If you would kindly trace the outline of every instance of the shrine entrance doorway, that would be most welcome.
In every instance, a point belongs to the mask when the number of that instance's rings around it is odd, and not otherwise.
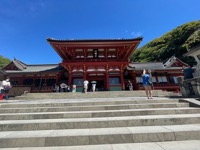
[[[89,91],[92,91],[92,84],[95,83],[96,85],[96,91],[105,91],[106,90],[105,83],[105,76],[97,76],[93,77],[89,76],[88,79],[89,83],[88,88]]]

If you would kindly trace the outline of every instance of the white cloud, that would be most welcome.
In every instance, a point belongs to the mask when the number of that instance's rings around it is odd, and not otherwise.
[[[140,32],[133,32],[135,31],[131,32],[130,33],[127,29],[125,30],[124,31],[125,36],[127,36],[133,38],[142,36],[142,33]]]
[[[132,31],[131,36],[135,37],[139,37],[143,35],[142,34],[141,32],[133,32]]]
[[[9,17],[16,18],[20,18],[24,16],[29,16],[31,14],[35,14],[35,13],[39,14],[41,11],[41,10],[45,9],[46,4],[46,0],[37,0],[31,1],[25,0],[21,1],[11,0],[0,0],[0,17],[11,18]]]
[[[30,12],[36,12],[40,11],[40,10],[45,8],[45,2],[44,1],[40,1],[38,2],[34,2],[29,4],[29,8]]]

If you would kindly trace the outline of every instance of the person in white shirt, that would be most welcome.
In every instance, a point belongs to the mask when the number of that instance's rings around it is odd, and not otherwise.
[[[11,87],[11,83],[10,83],[9,79],[4,80],[2,81],[2,85],[4,90],[6,100],[8,100],[9,96],[8,94]]]
[[[2,80],[1,82],[0,80],[0,94],[4,93],[3,92]]]
[[[60,91],[62,92],[66,92],[67,85],[65,83],[61,83],[60,86]]]
[[[95,92],[96,88],[96,83],[92,83],[92,91]]]
[[[84,88],[84,93],[87,93],[88,87],[89,82],[86,80],[83,82]]]

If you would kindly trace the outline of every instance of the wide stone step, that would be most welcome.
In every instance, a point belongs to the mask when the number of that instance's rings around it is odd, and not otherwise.
[[[20,148],[22,147],[14,148],[9,148],[9,150],[199,150],[200,140],[188,140],[186,141],[175,141],[161,142],[157,142],[139,143],[133,143],[115,144],[109,144],[91,145],[72,146],[61,146],[43,147],[26,147]],[[8,150],[7,148],[3,148],[0,150]]]
[[[179,100],[175,99],[157,99],[153,100],[141,99],[140,100],[130,99],[120,100],[122,99],[114,99],[116,100],[110,99],[103,100],[95,99],[85,100],[84,98],[83,100],[79,99],[81,100],[76,101],[78,100],[47,100],[31,101],[29,102],[25,101],[14,103],[6,103],[0,104],[0,107],[3,108],[18,108],[35,107],[55,107],[72,106],[85,106],[108,105],[112,105],[129,104],[141,104],[158,103],[179,103]]]
[[[19,147],[38,147],[61,146],[86,145],[107,144],[130,143],[158,142],[169,141],[193,140],[200,140],[200,124],[194,124],[192,125],[182,125],[160,126],[155,126],[135,127],[113,128],[109,128],[87,129],[81,129],[59,130],[48,130],[26,131],[9,131],[1,132],[0,137],[0,148]]]
[[[142,126],[174,125],[191,124],[200,124],[200,114],[180,114],[178,115],[162,115],[142,116],[138,116],[120,117],[116,117],[94,118],[88,118],[66,119],[46,119],[40,120],[22,120],[0,121],[0,131],[18,131],[39,130],[47,130],[68,129],[73,129],[94,128],[104,128],[121,127]]]
[[[83,111],[63,112],[45,112],[25,113],[8,113],[0,114],[0,120],[22,120],[41,119],[48,119],[67,118],[87,118],[104,117],[108,117],[127,116],[131,116],[150,115],[157,115],[176,114],[191,114],[200,113],[200,108],[181,107],[179,108],[160,108],[142,109],[138,109],[118,110],[113,110],[93,111]]]
[[[143,104],[126,104],[114,105],[110,105],[86,106],[74,106],[52,107],[37,107],[19,108],[0,108],[0,113],[25,113],[42,112],[54,112],[71,111],[85,111],[108,110],[112,110],[129,109],[139,109],[156,108],[170,108],[185,107],[189,107],[189,103],[149,103],[145,104],[145,103]]]
[[[15,97],[14,99],[21,99],[30,100],[47,99],[72,99],[89,98],[110,98],[127,97],[146,97],[145,91],[143,90],[135,90],[133,91],[106,91],[90,92],[86,93],[88,94],[77,92],[76,93],[70,92],[50,93],[29,93],[25,95]],[[166,91],[158,90],[153,90],[152,94],[153,94],[154,97],[164,97],[168,96],[177,97],[177,96],[179,97],[182,95],[179,93],[170,92]]]

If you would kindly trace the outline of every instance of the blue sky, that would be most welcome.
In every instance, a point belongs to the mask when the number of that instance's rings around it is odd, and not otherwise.
[[[27,64],[56,64],[61,62],[61,59],[58,55],[46,40],[49,37],[57,39],[106,39],[129,38],[135,38],[139,36],[143,36],[143,40],[139,46],[139,47],[183,24],[192,21],[200,20],[200,0],[0,0],[0,55],[13,60],[14,57]]]

